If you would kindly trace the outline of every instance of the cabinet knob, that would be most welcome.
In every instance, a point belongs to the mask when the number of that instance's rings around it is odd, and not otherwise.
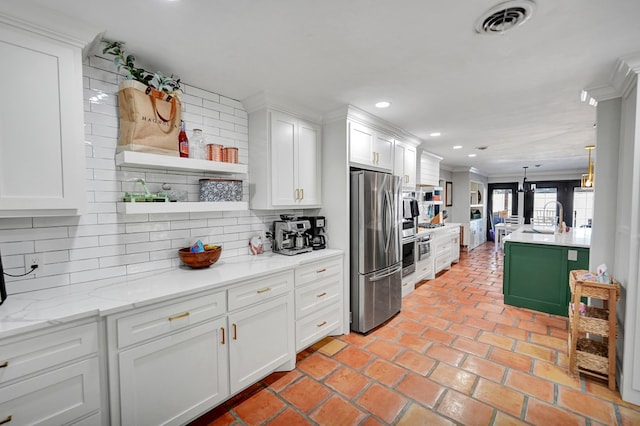
[[[318,328],[323,326],[327,324],[327,321],[323,321],[322,323],[318,324],[317,325]]]
[[[225,345],[225,328],[223,327],[219,328],[221,329],[221,344]]]
[[[316,270],[316,273],[321,273],[326,271],[326,268],[321,268],[323,269]]]
[[[301,198],[299,199],[303,200],[304,198],[304,189],[302,189],[304,188],[300,189],[301,193]]]
[[[268,287],[260,290],[257,290],[257,293],[260,294],[270,291],[271,291],[271,288]]]
[[[9,364],[8,361],[4,361],[0,363],[0,368],[4,368],[8,367]]]
[[[8,423],[12,420],[12,415],[7,416],[5,419],[4,419],[0,421],[0,425],[2,425]]]
[[[323,292],[315,296],[318,298],[320,298],[325,296],[328,294],[325,292]]]
[[[237,327],[235,323],[233,325],[232,323],[233,333],[233,340],[237,340]]]

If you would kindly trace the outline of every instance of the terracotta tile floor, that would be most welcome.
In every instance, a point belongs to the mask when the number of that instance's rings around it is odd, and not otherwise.
[[[333,425],[369,425],[388,424],[411,425],[512,425],[525,424],[548,425],[640,425],[640,407],[623,402],[617,392],[608,391],[606,383],[569,375],[567,371],[567,322],[565,318],[504,305],[502,294],[502,254],[494,252],[492,243],[488,243],[467,254],[463,253],[459,263],[433,280],[424,282],[411,294],[403,299],[402,312],[386,324],[366,336],[353,333],[335,338],[327,338],[298,355],[297,368],[291,372],[275,373],[193,422],[192,426],[209,425],[298,425],[310,424]]]

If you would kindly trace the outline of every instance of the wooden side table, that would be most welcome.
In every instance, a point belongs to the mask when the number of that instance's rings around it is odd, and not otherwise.
[[[620,290],[619,283],[612,279],[613,284],[606,284],[582,279],[589,272],[584,270],[575,270],[570,272],[570,287],[572,296],[568,314],[570,322],[569,333],[569,370],[574,374],[578,372],[602,379],[607,380],[610,389],[615,391],[615,353],[617,321],[616,316],[616,301],[619,300]],[[586,297],[603,300],[603,307],[586,306],[584,312],[580,312],[581,297]]]

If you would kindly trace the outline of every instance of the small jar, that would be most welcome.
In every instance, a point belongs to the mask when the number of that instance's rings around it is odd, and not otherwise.
[[[222,162],[223,160],[223,146],[219,144],[209,144],[207,145],[208,149],[208,160]]]
[[[230,147],[225,147],[223,150],[223,161],[230,163],[238,163],[238,148]]]
[[[204,160],[208,159],[206,150],[207,150],[205,137],[201,129],[193,129],[193,133],[189,139],[189,158]]]

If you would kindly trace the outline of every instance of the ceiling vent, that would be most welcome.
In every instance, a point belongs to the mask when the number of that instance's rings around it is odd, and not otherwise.
[[[526,0],[513,0],[507,2],[501,3],[495,6],[482,15],[476,22],[475,29],[477,33],[484,34],[501,34],[509,30],[526,22],[531,16],[535,8],[535,2]]]

